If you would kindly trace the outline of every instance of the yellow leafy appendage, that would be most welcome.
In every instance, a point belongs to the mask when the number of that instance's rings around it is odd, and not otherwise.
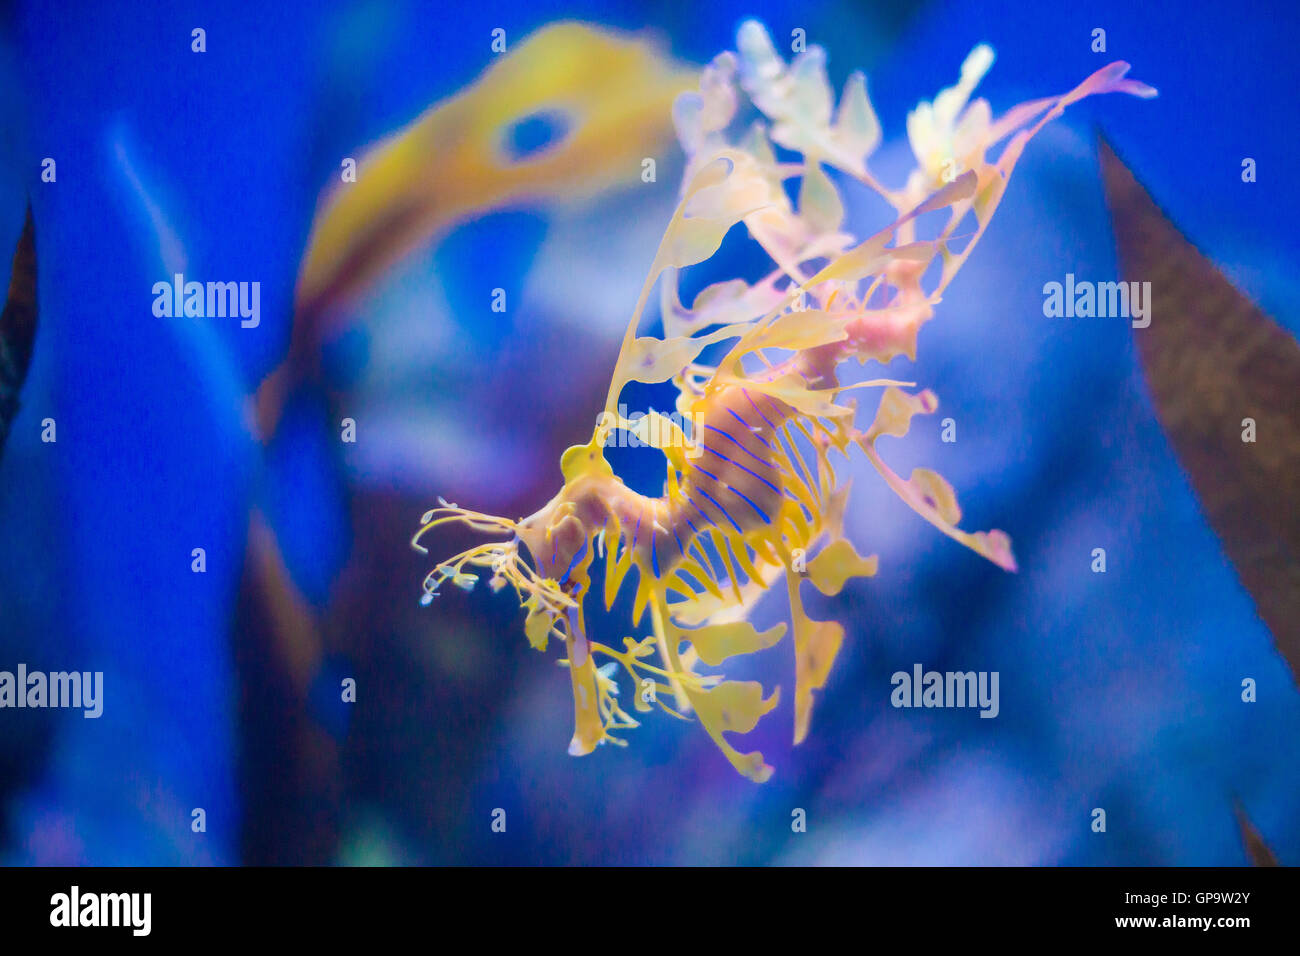
[[[969,96],[993,59],[988,47],[977,47],[962,66],[960,82],[911,113],[906,127],[919,166],[898,190],[880,185],[867,166],[881,134],[860,73],[851,77],[837,106],[826,81],[823,51],[813,46],[786,65],[759,23],[741,26],[737,53],[722,53],[703,72],[698,91],[678,97],[673,116],[688,161],[680,203],[669,223],[628,326],[601,417],[589,443],[571,448],[562,457],[563,488],[542,510],[515,522],[444,503],[426,514],[414,541],[451,521],[506,535],[439,564],[425,581],[427,604],[445,581],[472,587],[475,567],[489,570],[492,588],[512,587],[527,613],[524,628],[531,646],[544,651],[552,635],[563,641],[574,692],[575,726],[569,753],[583,755],[639,722],[620,704],[617,670],[631,678],[633,710],[695,717],[738,772],[761,783],[773,772],[760,753],[735,750],[726,735],[748,733],[778,703],[778,692],[702,670],[779,644],[785,624],[761,632],[747,620],[757,601],[784,580],[795,656],[794,741],[808,733],[815,693],[824,687],[846,635],[839,622],[814,620],[805,612],[799,586],[805,579],[824,595],[837,595],[849,580],[876,574],[876,557],[861,557],[841,532],[850,486],[836,477],[831,457],[859,448],[899,497],[936,528],[1008,571],[1016,569],[1008,537],[1000,531],[964,532],[954,491],[940,475],[922,468],[902,479],[876,449],[880,437],[906,435],[913,417],[937,409],[934,393],[890,380],[841,381],[842,363],[914,358],[918,330],[982,235],[1029,138],[1070,104],[1089,94],[1120,91],[1148,97],[1155,91],[1126,77],[1127,63],[1106,66],[1066,95],[1023,104],[995,121],[987,103]],[[735,279],[709,286],[686,307],[678,295],[678,271],[710,258],[739,222],[770,256],[774,270],[754,285]],[[583,612],[595,562],[604,561],[602,588],[607,610],[635,567],[634,630],[649,611],[650,633],[612,646],[590,639]],[[634,492],[612,471],[603,451],[612,430],[622,428],[663,453],[667,466],[664,494],[656,499]],[[843,203],[824,166],[879,193],[898,213],[893,224],[860,242],[843,230]],[[676,418],[653,413],[632,422],[615,411],[625,384],[672,382],[677,392]],[[856,405],[844,393],[856,388],[883,388],[874,418],[864,431],[855,426]],[[642,314],[657,283],[664,337],[638,336]],[[753,123],[735,132],[742,94],[757,111]],[[799,178],[798,204],[789,201],[783,182]],[[707,348],[730,342],[716,362],[703,360]],[[777,160],[774,144],[801,157],[797,162]],[[921,235],[934,213],[944,224]]]

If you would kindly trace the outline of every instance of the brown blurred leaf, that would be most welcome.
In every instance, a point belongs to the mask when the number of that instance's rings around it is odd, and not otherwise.
[[[234,619],[233,650],[240,691],[240,791],[243,804],[241,860],[245,865],[324,865],[334,861],[338,839],[340,791],[338,745],[312,718],[310,699],[312,681],[319,672],[323,641],[315,614],[292,581],[272,528],[257,507],[251,512],[244,567]]]
[[[9,429],[20,406],[18,395],[26,377],[32,354],[37,325],[36,266],[33,217],[29,202],[22,232],[15,249],[7,301],[0,317],[0,452],[2,452]]]
[[[1248,855],[1255,866],[1279,866],[1278,861],[1250,820],[1240,802],[1234,802],[1234,809],[1237,820]]]
[[[1300,399],[1300,343],[1245,297],[1174,227],[1105,141],[1099,141],[1104,184],[1117,242],[1122,279],[1151,282],[1151,324],[1133,331],[1158,417],[1194,487],[1208,520],[1296,677],[1300,680]],[[1256,422],[1256,442],[1243,442],[1243,419]]]

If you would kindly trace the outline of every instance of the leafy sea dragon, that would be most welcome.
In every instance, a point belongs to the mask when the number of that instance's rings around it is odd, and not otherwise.
[[[446,581],[468,589],[486,568],[493,590],[512,587],[526,612],[524,630],[532,647],[545,651],[552,636],[562,640],[574,694],[576,727],[568,751],[581,756],[639,722],[621,706],[615,674],[620,668],[632,679],[634,710],[695,716],[737,772],[760,783],[773,773],[761,753],[735,750],[725,735],[747,733],[778,703],[758,682],[729,680],[703,669],[777,645],[787,625],[760,631],[747,620],[759,597],[783,583],[794,637],[794,743],[808,733],[814,694],[823,688],[845,636],[841,623],[813,620],[803,608],[801,582],[833,597],[851,578],[874,575],[878,560],[860,556],[842,532],[850,485],[837,479],[831,459],[858,448],[901,499],[940,531],[1010,572],[1017,568],[1005,533],[963,531],[954,491],[937,472],[917,468],[906,480],[891,469],[876,447],[881,436],[904,436],[914,415],[935,412],[935,394],[887,379],[842,380],[843,363],[915,358],[917,332],[983,234],[1028,141],[1070,104],[1090,94],[1118,91],[1148,97],[1156,91],[1126,77],[1126,62],[1103,67],[1066,95],[1021,104],[995,120],[986,101],[969,99],[994,58],[988,46],[977,46],[962,65],[959,81],[910,113],[906,129],[918,166],[899,190],[880,185],[867,166],[882,136],[861,73],[851,76],[836,106],[826,78],[824,51],[814,46],[785,63],[762,26],[750,20],[740,27],[737,52],[721,53],[703,71],[698,90],[677,98],[674,123],[688,159],[682,191],[629,322],[606,399],[590,442],[567,449],[560,460],[564,486],[543,508],[517,522],[444,503],[426,513],[412,543],[449,522],[500,537],[439,563],[424,581],[426,605]],[[771,273],[753,285],[737,279],[707,286],[687,308],[679,298],[679,271],[710,258],[740,222],[773,263]],[[634,630],[649,610],[649,633],[612,646],[593,640],[583,614],[597,560],[603,562],[603,598],[607,609],[635,569]],[[616,428],[661,451],[667,464],[664,494],[652,498],[629,489],[605,458],[605,445]],[[826,167],[879,193],[897,212],[892,224],[860,241],[844,230],[841,196]],[[676,386],[676,414],[624,418],[616,402],[632,381]],[[848,391],[883,388],[871,424],[860,430]],[[659,284],[663,337],[637,335],[654,285]],[[759,116],[733,136],[743,93]],[[783,186],[798,177],[797,207]],[[774,145],[800,158],[779,160]]]

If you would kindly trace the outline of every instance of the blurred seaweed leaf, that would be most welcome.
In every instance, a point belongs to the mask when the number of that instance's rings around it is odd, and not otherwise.
[[[694,86],[697,74],[658,54],[648,43],[575,22],[563,22],[543,27],[501,57],[470,86],[430,108],[409,125],[372,148],[357,164],[355,181],[339,181],[322,199],[298,276],[292,337],[287,358],[260,386],[256,416],[264,438],[273,432],[285,397],[312,363],[339,306],[355,299],[401,258],[464,219],[514,202],[592,197],[615,185],[639,183],[643,160],[671,137],[671,104],[678,94]],[[536,120],[555,121],[560,130],[550,143],[521,155],[511,152],[512,136],[521,125]]]
[[[1300,343],[1242,294],[1171,223],[1103,138],[1100,150],[1105,191],[1116,237],[1122,279],[1151,282],[1151,324],[1136,332],[1138,351],[1160,422],[1190,478],[1208,520],[1296,678],[1300,679],[1300,476],[1300,404],[1295,397],[1300,378]],[[1248,418],[1254,421],[1254,441],[1243,440]]]
[[[234,653],[242,690],[239,703],[240,723],[247,730],[244,743],[247,753],[240,788],[250,809],[243,823],[241,859],[253,865],[320,865],[331,860],[338,835],[334,809],[338,800],[338,746],[311,717],[310,688],[320,669],[325,638],[314,612],[293,583],[272,527],[255,506],[251,514],[233,635]],[[259,760],[273,763],[277,770],[273,775],[249,771]]]
[[[1234,810],[1247,854],[1253,864],[1257,866],[1278,866],[1279,862],[1249,818],[1240,802],[1236,801],[1234,805]]]
[[[20,406],[18,395],[25,380],[32,355],[37,324],[36,275],[36,262],[33,214],[29,203],[27,207],[24,226],[15,249],[8,295],[0,320],[0,453],[2,453],[9,430]]]

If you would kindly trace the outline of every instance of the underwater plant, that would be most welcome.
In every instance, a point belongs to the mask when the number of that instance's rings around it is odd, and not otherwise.
[[[843,380],[843,363],[915,358],[917,333],[986,229],[1028,140],[1073,102],[1103,91],[1152,96],[1156,91],[1127,77],[1127,63],[1105,66],[1067,94],[1021,104],[995,120],[987,102],[970,96],[994,59],[990,47],[978,45],[962,64],[959,82],[909,113],[906,130],[918,165],[899,189],[883,186],[867,167],[882,135],[860,72],[850,77],[837,106],[826,78],[824,51],[812,45],[787,65],[760,24],[751,20],[740,27],[736,52],[721,53],[702,73],[698,90],[677,98],[673,118],[687,160],[682,191],[627,327],[606,399],[590,441],[567,449],[560,461],[564,486],[540,511],[515,521],[442,502],[424,515],[412,546],[431,530],[453,523],[500,537],[440,562],[425,579],[422,603],[429,604],[445,582],[472,588],[484,568],[494,591],[511,586],[526,612],[525,635],[542,652],[553,635],[563,641],[574,694],[576,727],[568,751],[581,756],[639,723],[620,703],[617,670],[631,677],[633,710],[695,716],[736,770],[753,781],[767,781],[773,770],[759,752],[738,752],[724,735],[748,733],[779,701],[757,682],[731,680],[705,670],[780,643],[786,624],[760,631],[747,619],[761,596],[785,583],[795,658],[794,741],[807,737],[815,693],[824,687],[845,635],[840,622],[813,620],[804,609],[799,585],[806,579],[822,594],[836,596],[848,579],[875,574],[877,558],[861,556],[841,531],[851,489],[837,477],[832,459],[858,448],[902,500],[938,529],[1008,571],[1017,569],[1007,534],[960,530],[961,513],[951,486],[936,472],[916,468],[906,480],[891,469],[876,447],[880,437],[906,435],[913,415],[934,413],[938,399],[911,383],[885,379]],[[739,222],[771,260],[772,272],[754,284],[736,278],[707,286],[687,308],[679,297],[679,271],[708,260]],[[597,560],[603,561],[603,597],[607,610],[635,568],[634,629],[650,613],[650,633],[610,647],[589,635],[583,610]],[[615,473],[605,456],[606,445],[619,430],[660,451],[666,462],[665,492],[657,498],[635,492]],[[878,193],[895,210],[894,222],[862,241],[844,231],[841,195],[824,166]],[[677,389],[676,414],[624,417],[619,395],[630,382],[670,383]],[[860,430],[849,390],[883,388],[872,422]],[[659,285],[663,337],[637,334],[654,285]],[[742,92],[759,115],[736,135]],[[796,204],[784,184],[799,179]],[[1006,140],[994,160],[987,152]]]
[[[11,425],[19,409],[19,394],[27,375],[31,361],[38,316],[36,277],[35,226],[29,202],[22,231],[15,249],[8,293],[0,318],[0,454],[2,454]]]

